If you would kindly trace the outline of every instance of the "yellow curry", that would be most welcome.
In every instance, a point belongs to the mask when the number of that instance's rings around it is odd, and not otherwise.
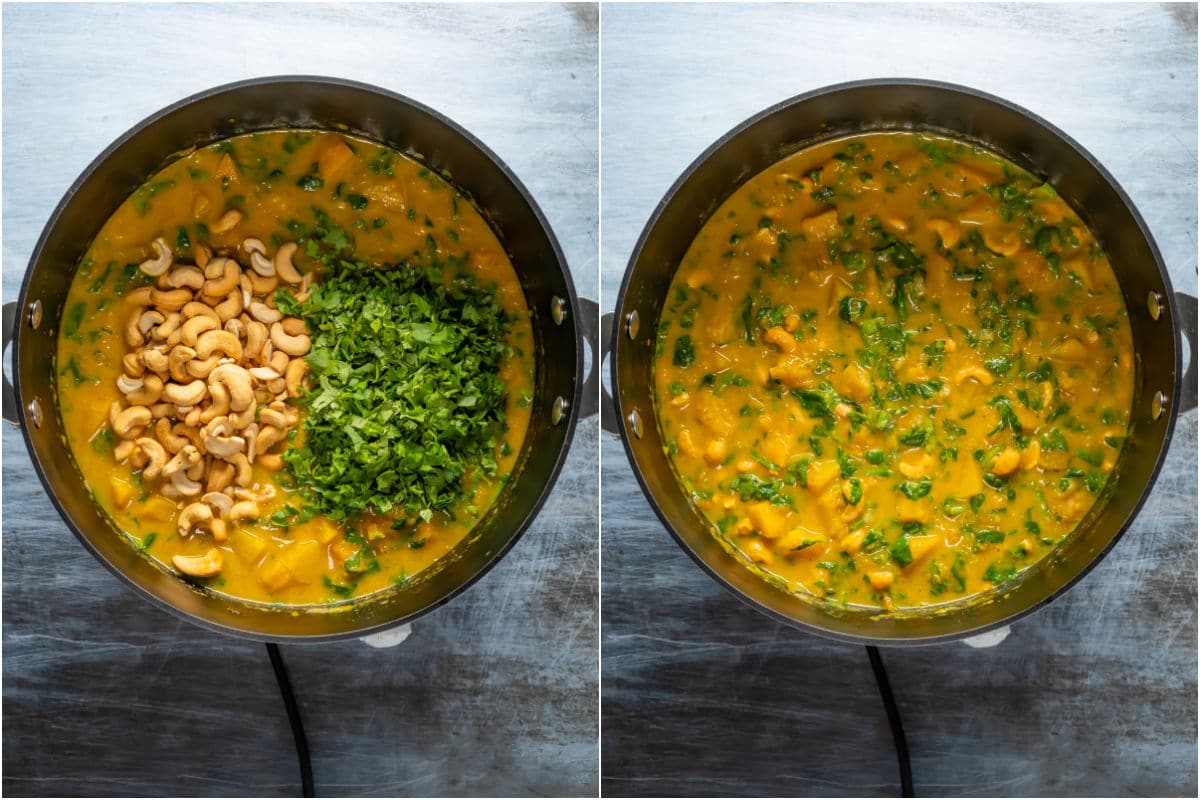
[[[1126,309],[1111,266],[1094,236],[1050,186],[984,149],[934,135],[891,132],[857,135],[804,149],[776,163],[741,186],[706,222],[677,268],[660,322],[655,370],[656,400],[666,451],[682,483],[719,538],[752,569],[788,591],[840,605],[905,609],[957,601],[1010,582],[1067,537],[1102,496],[1126,435],[1134,381],[1132,342]]]
[[[191,580],[238,599],[275,604],[321,604],[356,598],[409,580],[453,549],[490,507],[517,463],[529,419],[535,368],[530,316],[516,274],[497,238],[475,207],[443,177],[393,150],[356,138],[327,132],[291,130],[240,136],[185,154],[148,180],[107,220],[80,263],[64,308],[57,355],[59,405],[70,449],[96,500],[134,547]]]

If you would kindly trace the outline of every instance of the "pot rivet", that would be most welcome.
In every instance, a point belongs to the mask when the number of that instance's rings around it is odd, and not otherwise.
[[[630,411],[627,418],[630,428],[635,437],[639,439],[642,438],[643,428],[640,413],[635,409]]]
[[[557,396],[552,404],[551,415],[552,424],[559,425],[566,417],[571,404],[561,396]]]
[[[40,402],[35,398],[29,402],[27,408],[30,420],[35,428],[40,428],[43,418]]]
[[[567,303],[563,298],[555,296],[551,301],[551,317],[556,325],[562,325],[568,316],[568,308]]]
[[[1157,321],[1160,319],[1162,311],[1162,298],[1160,294],[1152,290],[1147,294],[1147,306],[1152,320]]]
[[[1167,396],[1160,390],[1155,393],[1152,400],[1151,414],[1153,419],[1157,420],[1161,417],[1167,406],[1168,402]]]
[[[634,340],[638,334],[640,319],[637,311],[635,310],[629,313],[626,317],[626,331],[629,339]]]
[[[42,320],[43,312],[43,307],[40,300],[34,300],[29,307],[29,323],[32,329],[38,329]]]

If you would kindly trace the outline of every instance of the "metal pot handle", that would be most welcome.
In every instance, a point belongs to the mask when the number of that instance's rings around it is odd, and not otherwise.
[[[616,417],[614,401],[608,390],[601,383],[600,390],[600,418],[602,431],[619,438],[620,432]],[[602,350],[599,363],[602,364],[609,357],[612,347],[612,335],[615,312],[610,312],[603,315],[601,320],[602,344]]]
[[[1190,352],[1189,364],[1183,376],[1179,395],[1176,406],[1177,413],[1184,413],[1197,407],[1197,361],[1200,356],[1197,349],[1197,298],[1181,292],[1175,292],[1176,305],[1181,317],[1180,330],[1189,342]]]
[[[2,348],[0,348],[0,356],[6,350],[15,337],[18,301],[11,301],[3,304],[0,322],[2,338]],[[0,410],[3,420],[11,424],[15,427],[20,427],[14,388],[7,376],[3,374],[3,393],[0,399]]]
[[[600,331],[596,328],[599,324],[599,306],[597,302],[586,298],[578,298],[581,315],[579,323],[583,337],[591,351],[593,360],[590,373],[584,379],[579,407],[578,419],[582,420],[597,413],[598,409],[598,388],[601,362],[598,349]]]

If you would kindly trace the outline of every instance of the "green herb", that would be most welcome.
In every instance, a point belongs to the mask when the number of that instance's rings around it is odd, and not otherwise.
[[[928,495],[931,489],[932,484],[929,479],[923,479],[920,481],[915,481],[909,480],[902,482],[899,486],[900,491],[908,498],[912,500],[919,499]]]
[[[676,339],[675,344],[673,358],[673,365],[684,368],[689,367],[694,363],[695,357],[694,347],[690,335],[685,334]]]

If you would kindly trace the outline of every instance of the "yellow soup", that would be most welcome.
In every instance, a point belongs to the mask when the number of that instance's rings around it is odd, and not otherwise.
[[[358,597],[409,580],[453,549],[487,510],[516,464],[529,420],[535,369],[531,325],[522,289],[503,248],[477,209],[447,181],[393,150],[353,137],[314,131],[280,131],[240,136],[184,155],[153,176],[107,220],[79,265],[65,307],[57,352],[58,396],[68,444],[96,500],[134,547],[209,589],[245,600],[284,604],[328,603]],[[307,401],[315,387],[308,373],[322,335],[336,343],[336,331],[309,331],[292,306],[319,294],[331,256],[320,261],[322,251],[351,253],[363,268],[407,264],[409,260],[436,263],[446,287],[469,284],[488,294],[497,319],[507,319],[497,346],[495,432],[485,452],[442,492],[456,502],[434,509],[368,508],[358,513],[314,514],[300,485],[289,474],[291,456],[306,447],[305,421],[318,412]],[[392,412],[386,403],[337,432],[355,441]],[[379,458],[409,464],[418,445],[400,440]],[[419,332],[408,352],[417,373],[426,348]],[[375,496],[405,482],[389,475],[378,480]],[[469,407],[477,398],[450,396],[450,407]],[[430,407],[447,405],[446,396],[430,396]],[[328,370],[329,350],[319,355]]]
[[[667,452],[681,482],[719,536],[750,568],[787,590],[837,604],[899,609],[957,601],[1009,582],[1067,537],[1102,494],[1126,435],[1134,378],[1131,334],[1123,298],[1107,258],[1089,230],[1050,187],[987,151],[945,138],[911,133],[875,133],[826,142],[785,158],[742,185],[706,222],[677,269],[661,319],[655,371],[657,407]]]

